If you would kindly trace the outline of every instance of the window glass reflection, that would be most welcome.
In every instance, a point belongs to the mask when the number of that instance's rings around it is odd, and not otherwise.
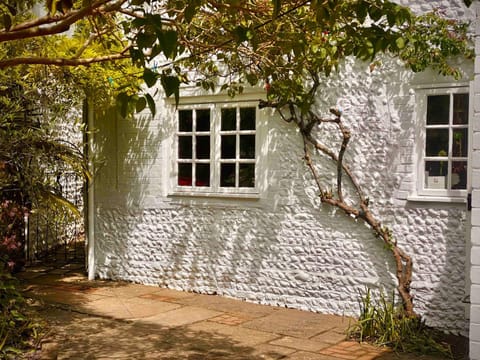
[[[179,113],[179,131],[182,132],[190,132],[192,131],[193,121],[193,114],[192,110],[180,110]]]
[[[255,124],[255,115],[256,109],[254,108],[241,108],[240,111],[240,130],[255,130],[256,125]]]
[[[236,130],[236,108],[226,108],[221,110],[221,130],[223,131],[227,131]]]
[[[191,186],[192,184],[192,164],[190,163],[179,163],[178,166],[178,185],[181,186]]]
[[[225,135],[221,136],[221,158],[224,159],[234,159],[236,154],[236,136],[234,135]]]
[[[450,95],[437,95],[433,96],[428,96],[427,105],[427,125],[434,125],[445,124],[445,125],[449,123],[449,103],[450,103],[449,99]]]
[[[220,183],[221,187],[234,187],[235,185],[235,164],[221,164],[221,166]]]
[[[444,156],[442,157],[448,156],[449,134],[449,129],[426,129],[426,156]]]

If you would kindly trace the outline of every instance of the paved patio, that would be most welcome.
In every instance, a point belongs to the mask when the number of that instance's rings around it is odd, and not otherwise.
[[[203,295],[122,282],[102,281],[87,281],[80,264],[67,264],[58,268],[44,266],[30,269],[20,275],[25,295],[37,300],[37,308],[49,324],[50,330],[42,345],[40,359],[255,359],[328,360],[412,359],[411,355],[398,356],[385,349],[345,340],[345,332],[352,319],[340,316],[318,314],[296,310],[259,305],[217,296]],[[425,356],[418,359],[440,359]]]

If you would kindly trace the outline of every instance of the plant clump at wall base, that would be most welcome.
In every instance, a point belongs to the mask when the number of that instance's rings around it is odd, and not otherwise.
[[[444,341],[446,334],[427,326],[422,318],[418,316],[408,316],[402,306],[397,304],[395,300],[395,293],[392,294],[392,298],[388,299],[383,292],[374,295],[370,289],[367,289],[365,294],[361,296],[360,303],[360,315],[358,321],[350,326],[348,330],[348,336],[351,338],[361,342],[368,342],[380,346],[387,346],[398,352],[402,352],[426,355],[440,355],[449,358],[453,358],[452,350],[450,344]]]

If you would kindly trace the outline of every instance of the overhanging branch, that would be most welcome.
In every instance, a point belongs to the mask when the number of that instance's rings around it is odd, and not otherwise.
[[[0,32],[0,42],[10,41],[50,35],[59,34],[68,30],[70,26],[85,17],[92,14],[96,11],[100,11],[109,12],[117,10],[127,0],[118,0],[114,1],[110,0],[98,0],[93,2],[88,6],[75,10],[70,11],[63,15],[57,16],[48,15],[14,26],[8,31],[4,30]],[[103,7],[107,5],[109,7]]]
[[[66,66],[87,66],[96,63],[113,61],[125,59],[130,58],[129,54],[121,53],[109,55],[92,58],[81,58],[83,59],[71,58],[67,59],[63,58],[55,58],[33,57],[21,57],[4,60],[0,60],[0,69],[6,68],[11,66],[24,65],[43,65]]]

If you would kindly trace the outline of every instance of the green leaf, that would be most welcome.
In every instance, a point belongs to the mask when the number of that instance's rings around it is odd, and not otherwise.
[[[383,15],[382,10],[373,5],[369,8],[368,9],[368,13],[370,17],[373,21],[378,21],[382,16]]]
[[[9,31],[12,25],[12,19],[10,15],[5,13],[3,14],[3,18],[4,26],[6,31]]]
[[[157,81],[159,75],[151,70],[147,68],[144,69],[143,78],[146,84],[149,88],[155,85]]]
[[[395,41],[395,43],[398,49],[403,49],[405,46],[405,39],[401,37],[398,37]]]
[[[143,52],[138,49],[134,48],[130,48],[130,56],[134,64],[143,65],[145,61],[145,58]]]
[[[136,105],[136,112],[139,113],[144,110],[147,104],[145,97],[141,97],[137,100]]]
[[[368,11],[367,13],[367,8],[364,2],[362,1],[360,1],[357,5],[356,10],[358,19],[360,23],[363,23],[365,21]]]
[[[189,1],[187,6],[185,9],[184,14],[186,22],[189,23],[192,21],[197,11],[197,7],[195,2],[193,1]]]
[[[258,78],[256,74],[252,73],[247,73],[246,76],[246,78],[249,84],[253,86],[257,84],[258,82]]]
[[[272,0],[273,6],[273,18],[277,18],[280,12],[281,8],[281,0]]]
[[[161,83],[167,97],[170,97],[174,93],[176,105],[177,104],[178,106],[179,98],[179,92],[180,82],[177,76],[173,76],[167,75],[162,74],[161,79]]]
[[[237,43],[241,43],[248,40],[247,32],[248,30],[246,27],[242,26],[238,26],[234,29],[233,33],[236,39]]]
[[[152,33],[146,32],[142,32],[137,35],[136,42],[138,46],[140,49],[151,48],[153,45],[156,39],[156,35]]]
[[[122,92],[118,94],[116,100],[117,107],[119,108],[120,115],[125,118],[128,114],[128,107],[130,99],[130,97],[127,93],[123,92]]]
[[[164,54],[167,58],[174,58],[176,54],[177,42],[177,38],[178,36],[176,31],[172,30],[162,31],[160,38],[160,44]]]
[[[144,96],[147,102],[149,108],[152,114],[152,116],[155,116],[156,112],[156,106],[155,102],[153,98],[150,94],[146,93],[145,96]]]

